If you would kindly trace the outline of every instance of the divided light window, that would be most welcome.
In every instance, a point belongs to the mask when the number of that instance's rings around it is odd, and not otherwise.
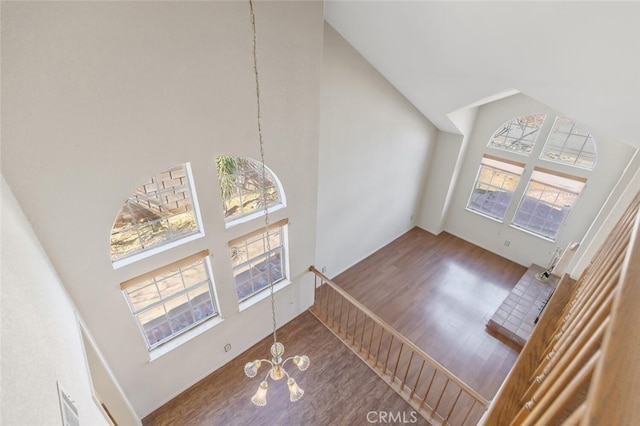
[[[540,158],[546,160],[570,165],[591,170],[594,168],[596,160],[596,148],[594,140],[590,132],[570,118],[562,116],[557,117],[552,130],[545,144]]]
[[[209,252],[206,250],[122,283],[121,288],[133,315],[136,319],[141,329],[149,349],[153,348],[205,321],[217,315],[217,311],[209,268],[208,259]]]
[[[468,209],[501,221],[503,220],[517,185],[524,169],[524,164],[485,155],[483,156],[474,187],[467,205]]]
[[[524,196],[521,201],[513,221],[513,225],[548,239],[554,240],[585,185],[586,179],[567,175],[552,171],[535,167]]]
[[[267,234],[262,230],[258,230],[229,242],[236,291],[239,302],[247,299],[269,286],[267,255]],[[288,220],[284,219],[269,226],[269,234],[271,278],[274,284],[286,278],[285,273],[285,233]]]
[[[216,165],[224,210],[225,222],[230,223],[240,218],[264,211],[264,199],[260,188],[264,185],[267,204],[269,208],[284,204],[282,199],[275,176],[267,167],[266,171],[266,179],[263,183],[262,163],[248,158],[232,156],[221,156],[216,158]]]
[[[489,147],[529,156],[536,142],[541,127],[546,117],[546,114],[535,114],[517,117],[502,125],[492,136],[488,145]]]
[[[188,164],[182,164],[153,176],[132,192],[117,215],[112,228],[110,248],[112,262],[128,257],[199,232],[199,227],[195,212],[190,179],[190,170]]]

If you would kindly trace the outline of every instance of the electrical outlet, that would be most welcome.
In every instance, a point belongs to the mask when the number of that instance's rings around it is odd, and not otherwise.
[[[327,273],[326,272],[327,267],[325,266],[324,265],[321,269],[322,274],[323,273]]]
[[[229,352],[231,349],[231,344],[229,343],[225,345],[224,348],[225,352]]]

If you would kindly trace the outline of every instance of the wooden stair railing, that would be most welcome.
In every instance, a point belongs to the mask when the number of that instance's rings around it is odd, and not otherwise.
[[[434,425],[476,425],[489,405],[488,401],[346,292],[312,266],[308,269],[315,274],[316,291],[314,305],[308,310],[326,326],[421,415]]]
[[[578,280],[574,283],[566,276],[562,278],[532,334],[481,422],[485,425],[626,425],[637,424],[640,418],[640,239],[638,235],[640,198],[640,193],[631,204]]]

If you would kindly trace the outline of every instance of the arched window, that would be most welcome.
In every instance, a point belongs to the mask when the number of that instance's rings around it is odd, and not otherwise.
[[[555,121],[553,128],[545,144],[540,158],[546,160],[570,165],[591,170],[594,168],[596,161],[596,147],[595,142],[589,130],[585,128],[570,118],[563,116],[558,116]]]
[[[546,114],[534,114],[532,115],[526,115],[515,118],[507,122],[497,129],[490,139],[488,146],[492,148],[513,152],[524,155],[530,155],[536,142],[541,127],[546,117]]]
[[[261,189],[263,185],[262,164],[255,160],[249,158],[233,156],[221,156],[216,158],[216,165],[223,204],[225,223],[230,224],[241,218],[250,218],[255,214],[260,215],[264,210],[264,202]],[[284,205],[284,195],[278,180],[272,172],[266,167],[266,178],[264,186],[267,204],[270,210],[274,210]]]
[[[149,180],[138,187],[131,193],[118,213],[112,228],[110,248],[112,262],[114,262],[165,244],[181,239],[199,232],[199,226],[194,205],[193,191],[190,182],[190,170],[188,164],[182,164],[152,176]]]
[[[502,125],[491,137],[488,148],[506,151],[528,156],[521,163],[487,154],[482,156],[478,173],[466,209],[509,225],[515,228],[551,241],[555,241],[575,204],[586,185],[588,172],[580,172],[576,177],[558,169],[560,165],[546,168],[539,167],[540,160],[551,161],[585,169],[592,170],[596,159],[596,147],[590,132],[568,117],[558,116],[555,120],[543,147],[535,147],[536,140],[543,127],[551,128],[551,123],[545,124],[546,114],[532,114],[518,117]],[[510,206],[517,197],[521,199],[514,212]],[[519,184],[521,176],[529,176],[525,187]]]

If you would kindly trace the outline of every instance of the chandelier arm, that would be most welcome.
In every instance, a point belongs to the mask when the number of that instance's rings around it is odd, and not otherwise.
[[[294,356],[290,357],[289,357],[284,360],[281,364],[283,367],[285,363],[289,361],[294,359],[296,357]],[[298,356],[297,354],[296,356]]]
[[[268,369],[264,379],[264,381],[268,381],[266,380],[268,379],[273,368],[273,365],[272,367]]]

